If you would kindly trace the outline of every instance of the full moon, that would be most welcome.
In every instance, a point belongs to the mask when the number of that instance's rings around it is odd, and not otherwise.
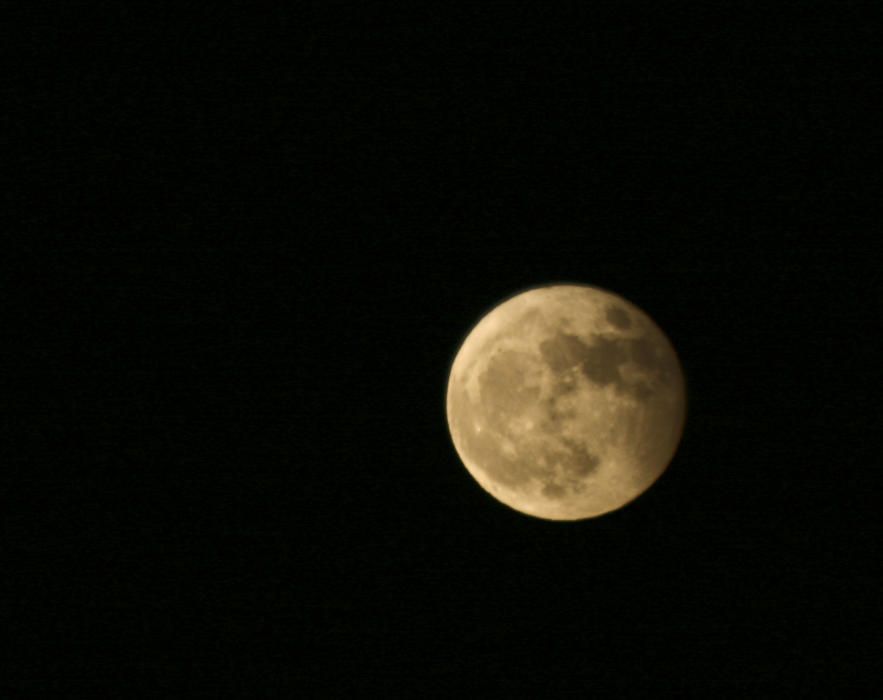
[[[507,299],[489,311],[468,334],[452,362],[446,396],[447,421],[454,446],[465,467],[484,490],[506,505],[528,515],[551,520],[576,520],[595,517],[620,508],[647,490],[664,472],[676,451],[686,417],[686,394],[683,373],[674,348],[660,328],[638,307],[616,294],[589,285],[563,284],[531,288]]]

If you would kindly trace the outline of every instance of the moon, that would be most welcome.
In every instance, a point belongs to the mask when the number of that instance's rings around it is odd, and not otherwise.
[[[529,289],[508,298],[488,312],[468,333],[451,365],[446,394],[447,420],[452,442],[465,467],[483,489],[504,504],[523,513],[548,520],[577,520],[595,517],[619,509],[647,490],[665,471],[676,451],[687,415],[684,373],[670,340],[645,312],[620,296],[597,287],[579,284],[554,284]]]

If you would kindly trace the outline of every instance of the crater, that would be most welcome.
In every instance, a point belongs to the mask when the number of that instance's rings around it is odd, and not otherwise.
[[[557,432],[561,431],[563,427],[562,423],[576,417],[576,410],[571,407],[562,407],[554,397],[546,400],[542,403],[545,410],[545,421],[547,425],[547,429]]]
[[[501,452],[501,447],[503,436],[495,430],[487,428],[479,432],[474,430],[464,432],[461,439],[465,453],[474,464],[490,478],[491,482],[511,487],[516,487],[526,483],[536,475],[537,466],[529,456],[522,454],[518,450],[515,455],[507,456]]]
[[[578,365],[586,355],[590,349],[588,345],[575,335],[559,331],[552,338],[542,341],[539,346],[540,352],[544,360],[550,369],[558,373]]]
[[[645,400],[650,398],[654,393],[653,389],[645,382],[637,382],[630,387],[631,393],[640,400]]]
[[[654,369],[658,364],[655,350],[653,345],[649,340],[642,338],[630,340],[630,352],[632,361],[644,368],[649,369]]]
[[[562,441],[567,449],[561,456],[561,465],[563,469],[568,476],[579,478],[583,478],[596,471],[601,463],[600,457],[592,453],[583,445],[571,440],[566,439]]]
[[[631,325],[631,320],[629,315],[625,310],[618,306],[609,306],[606,311],[606,318],[609,323],[617,328],[624,330],[629,328]]]
[[[619,366],[625,363],[628,358],[623,341],[609,339],[599,336],[595,336],[596,340],[595,344],[591,346],[586,346],[586,351],[581,365],[581,369],[586,378],[595,383],[604,386],[613,383],[623,387],[623,380],[619,371]]]
[[[554,483],[547,483],[542,490],[542,494],[548,498],[553,499],[561,499],[566,495],[567,491],[564,487]]]
[[[496,417],[498,423],[514,415],[520,415],[536,404],[540,394],[540,386],[526,382],[526,377],[535,367],[534,361],[524,353],[508,350],[494,356],[485,370],[479,377],[480,400],[487,416],[492,420]]]
[[[536,308],[526,310],[513,325],[518,328],[519,332],[525,335],[529,335],[535,329],[541,327],[544,321],[543,313]]]

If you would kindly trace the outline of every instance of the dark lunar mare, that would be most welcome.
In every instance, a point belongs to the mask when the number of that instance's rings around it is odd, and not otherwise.
[[[619,369],[627,362],[633,362],[658,380],[667,383],[672,379],[672,369],[658,351],[654,343],[645,338],[610,339],[598,334],[592,335],[593,341],[590,345],[575,335],[559,331],[551,338],[540,342],[540,352],[548,367],[557,374],[576,366],[590,382],[600,386],[612,385],[617,392],[630,395],[642,400],[649,398],[654,392],[646,382],[626,382]]]

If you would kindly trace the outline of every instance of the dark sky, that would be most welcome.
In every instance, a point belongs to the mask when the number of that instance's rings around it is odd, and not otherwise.
[[[380,689],[387,698],[437,692],[538,697],[640,692],[802,695],[864,682],[879,648],[879,258],[880,121],[864,101],[880,81],[869,68],[875,40],[858,3],[787,5],[772,14],[767,3],[566,3],[481,4],[466,10],[344,3],[292,3],[269,8],[94,3],[87,9],[69,5],[22,25],[9,49],[18,79],[6,92],[18,175],[7,192],[14,329],[6,337],[9,459],[4,458],[3,630],[16,648],[1,667],[3,696],[91,697],[113,686],[150,697],[359,697]],[[663,479],[631,506],[601,519],[565,524],[524,517],[488,497],[462,468],[446,431],[444,396],[448,367],[465,333],[490,306],[522,288],[557,281],[583,282],[616,291],[650,313],[679,351],[688,382],[689,416],[680,449]]]

